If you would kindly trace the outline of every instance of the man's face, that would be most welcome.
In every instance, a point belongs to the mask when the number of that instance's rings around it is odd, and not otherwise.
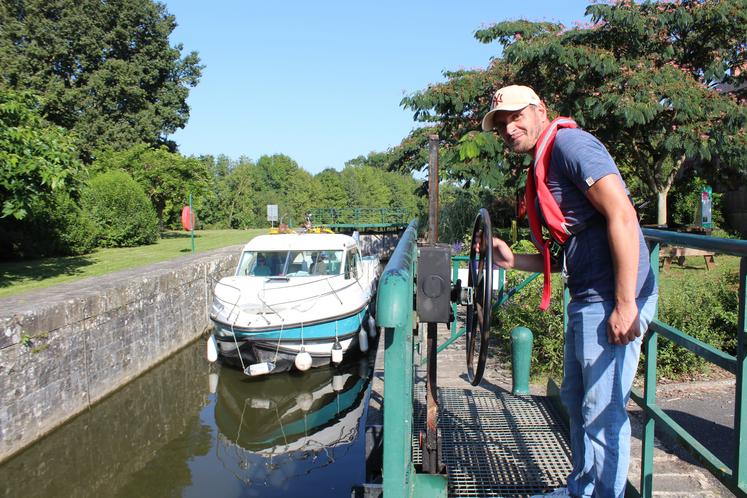
[[[517,111],[506,111],[498,112],[494,119],[495,129],[502,137],[508,146],[513,152],[520,153],[532,153],[540,135],[547,125],[547,118],[546,111],[543,104],[537,106],[529,105],[522,109]]]

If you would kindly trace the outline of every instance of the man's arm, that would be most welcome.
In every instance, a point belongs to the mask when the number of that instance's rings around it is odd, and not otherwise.
[[[506,242],[499,238],[493,237],[493,262],[502,268],[507,269],[514,269],[533,272],[543,272],[543,260],[541,254],[514,254]],[[552,271],[558,271],[555,267]]]
[[[607,232],[615,276],[615,308],[608,321],[608,336],[610,343],[624,345],[634,340],[640,333],[638,322],[638,311],[635,300],[635,296],[639,257],[639,228],[636,213],[618,176],[614,174],[609,174],[598,180],[585,194],[595,208],[607,219]]]

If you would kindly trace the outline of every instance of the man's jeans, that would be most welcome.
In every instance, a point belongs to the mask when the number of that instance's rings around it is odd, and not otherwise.
[[[568,491],[572,496],[623,497],[627,477],[630,451],[630,424],[625,407],[628,401],[639,358],[642,339],[655,312],[658,295],[637,299],[641,336],[626,346],[609,344],[607,333],[607,320],[614,308],[614,302],[609,301],[592,303],[572,302],[568,305],[568,325],[565,338],[564,355],[564,376],[561,392],[561,398],[569,413],[573,470],[568,479]]]

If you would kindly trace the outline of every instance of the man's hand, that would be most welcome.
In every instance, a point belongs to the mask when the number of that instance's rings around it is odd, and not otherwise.
[[[506,242],[497,237],[492,237],[493,255],[493,264],[505,269],[511,269],[514,265],[514,253]],[[481,242],[483,239],[482,233],[480,231],[474,244],[475,252],[479,254],[481,251]]]
[[[607,327],[608,339],[611,344],[620,345],[626,345],[634,340],[641,335],[639,322],[638,309],[634,301],[627,304],[618,303],[608,319]]]

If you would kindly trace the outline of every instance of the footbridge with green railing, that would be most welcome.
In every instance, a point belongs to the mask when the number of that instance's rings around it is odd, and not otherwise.
[[[318,208],[310,210],[309,214],[313,225],[325,227],[337,231],[356,231],[369,233],[382,232],[397,232],[406,228],[413,214],[405,208],[389,207],[366,208],[360,207],[333,207],[331,208]]]
[[[553,471],[568,469],[567,427],[559,422],[540,396],[515,397],[510,394],[472,394],[467,391],[440,391],[438,395],[440,420],[439,458],[447,462],[446,468],[432,467],[425,473],[421,463],[427,443],[418,432],[418,407],[423,408],[422,395],[414,379],[418,367],[416,359],[418,326],[416,320],[414,298],[418,284],[418,263],[417,224],[412,222],[404,233],[380,279],[377,303],[377,322],[384,332],[384,416],[382,482],[380,488],[385,497],[438,496],[524,496],[549,490]],[[652,322],[644,338],[644,385],[642,393],[634,390],[632,398],[642,409],[644,427],[643,431],[640,479],[628,483],[627,495],[649,497],[657,490],[657,479],[653,469],[654,430],[664,431],[674,436],[720,481],[736,496],[747,497],[747,387],[744,381],[747,341],[745,306],[747,287],[747,242],[649,229],[643,231],[650,248],[652,265],[658,280],[659,252],[661,244],[693,248],[740,257],[737,351],[735,356],[714,348],[657,319]],[[659,340],[669,340],[734,374],[736,378],[733,437],[737,444],[731,463],[722,461],[656,404],[657,345]],[[447,337],[436,349],[441,354],[462,339],[465,331],[454,319]],[[495,307],[501,306],[510,298],[516,299],[528,280],[513,289],[502,288],[503,277],[500,273]],[[452,262],[452,285],[467,260],[463,257],[453,257]],[[503,411],[505,419],[490,419],[490,413]],[[464,419],[454,416],[454,410],[466,413]],[[556,433],[554,439],[547,436],[547,430]],[[458,433],[458,437],[447,437],[451,432]],[[455,304],[453,315],[459,314]]]

